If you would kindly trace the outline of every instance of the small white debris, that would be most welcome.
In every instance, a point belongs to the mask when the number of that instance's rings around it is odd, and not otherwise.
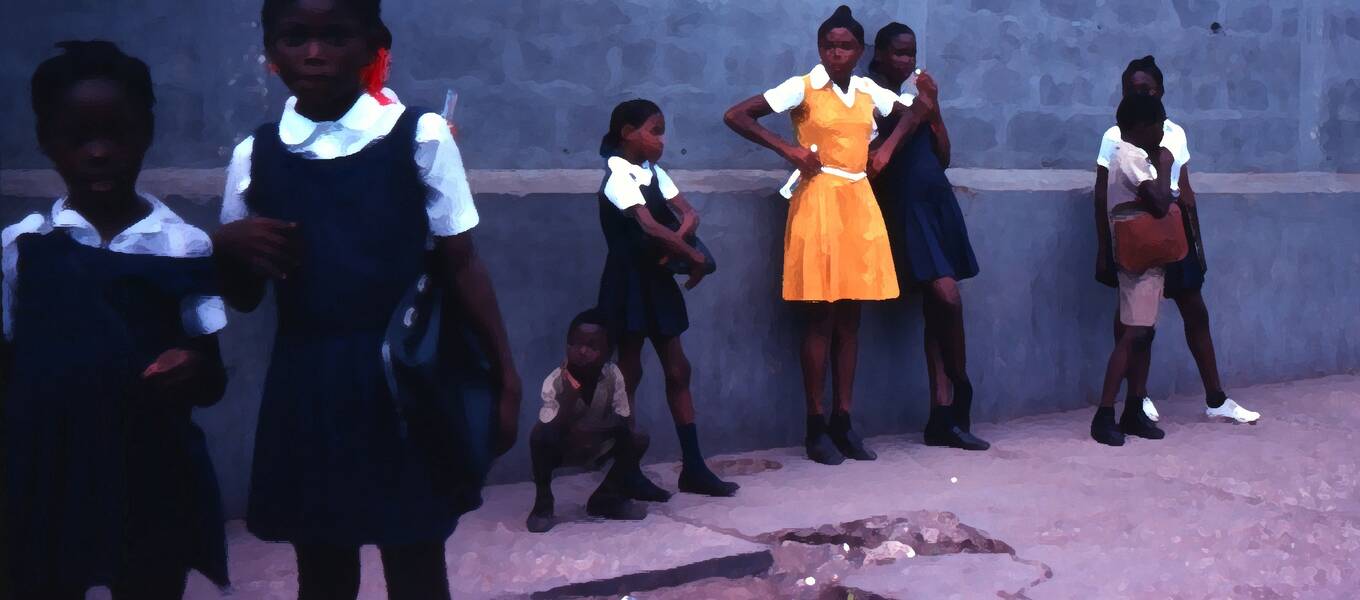
[[[956,477],[952,477],[951,476],[950,481],[952,484],[956,484],[958,482],[958,478]]]
[[[262,54],[257,56],[257,63],[263,65],[266,61],[266,57]]]
[[[848,552],[850,551],[850,547],[847,542],[842,545],[842,548],[844,552]]]
[[[915,550],[910,546],[906,546],[906,554],[907,558],[915,558],[916,554]]]
[[[816,580],[814,577],[808,576],[804,581],[805,585],[812,586],[816,584]]]

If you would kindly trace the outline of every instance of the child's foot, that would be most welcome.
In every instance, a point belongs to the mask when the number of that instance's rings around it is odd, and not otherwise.
[[[856,460],[869,461],[876,460],[877,455],[866,447],[861,436],[853,430],[850,421],[849,415],[844,413],[833,413],[828,429],[828,435],[838,451],[845,457]]]
[[[990,443],[977,437],[958,426],[954,425],[945,428],[926,428],[924,435],[925,445],[939,447],[949,447],[971,451],[984,451],[990,449]]]
[[[654,483],[638,468],[626,477],[623,484],[629,497],[634,500],[649,502],[666,502],[670,499],[672,494]]]
[[[809,459],[815,462],[826,465],[838,465],[844,462],[845,458],[826,434],[818,434],[812,439],[805,442],[806,453]]]
[[[587,501],[587,515],[594,517],[615,520],[623,520],[634,521],[643,520],[646,516],[646,508],[630,500],[626,495],[602,485],[600,489],[596,490]]]
[[[683,467],[678,480],[678,487],[681,492],[718,497],[729,497],[734,496],[740,486],[736,483],[724,481],[719,478],[705,465],[701,468]]]
[[[1156,440],[1165,438],[1165,432],[1159,428],[1148,416],[1143,409],[1140,403],[1136,404],[1126,402],[1126,406],[1119,423],[1119,431],[1127,436],[1133,436]]]
[[[1111,446],[1123,446],[1126,438],[1115,422],[1113,407],[1101,407],[1097,411],[1090,428],[1091,437],[1099,443]]]
[[[1246,409],[1237,404],[1233,399],[1227,398],[1222,405],[1215,407],[1208,407],[1205,415],[1212,419],[1225,419],[1234,421],[1238,423],[1252,423],[1256,421],[1260,418],[1260,414]]]
[[[542,498],[544,497],[537,498],[529,516],[526,521],[526,527],[530,532],[537,533],[543,533],[548,531],[555,525],[554,502],[552,497]]]

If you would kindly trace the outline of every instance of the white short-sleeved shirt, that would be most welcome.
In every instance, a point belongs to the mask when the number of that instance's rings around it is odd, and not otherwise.
[[[1172,171],[1169,175],[1171,180],[1170,185],[1173,195],[1179,196],[1179,179],[1182,168],[1190,159],[1190,155],[1186,133],[1184,129],[1167,118],[1164,122],[1164,134],[1162,145],[1171,152],[1173,159]],[[1097,165],[1109,169],[1113,155],[1115,146],[1123,141],[1118,126],[1113,126],[1107,130],[1102,138],[1100,149],[1097,159]]]
[[[1117,206],[1137,200],[1139,187],[1143,182],[1155,180],[1157,176],[1157,168],[1152,163],[1146,151],[1122,140],[1113,146],[1108,168],[1110,172],[1107,190],[1107,213],[1112,222],[1125,215],[1116,214],[1113,209]]]
[[[634,206],[646,205],[642,189],[652,184],[654,170],[657,184],[664,199],[671,200],[680,194],[679,190],[665,171],[658,165],[652,165],[649,161],[645,161],[640,165],[636,165],[621,157],[615,156],[608,159],[607,166],[609,173],[603,187],[603,193],[610,202],[620,210],[626,210]]]
[[[849,89],[842,89],[833,83],[823,65],[819,64],[808,73],[810,85],[816,89],[822,89],[829,85],[844,104],[848,107],[853,107],[857,94],[862,93],[868,95],[879,116],[887,116],[892,113],[895,104],[899,103],[910,107],[912,97],[908,94],[895,93],[882,87],[870,78],[854,75],[850,77]],[[806,93],[802,76],[794,76],[775,87],[764,92],[763,97],[775,113],[783,113],[802,104]],[[875,122],[871,138],[877,134],[877,126]]]
[[[479,221],[460,152],[448,129],[448,123],[438,114],[430,113],[421,116],[417,124],[415,158],[421,176],[427,188],[426,206],[431,236],[452,236],[471,230]],[[405,110],[392,91],[384,89],[384,94],[394,102],[384,105],[369,94],[362,94],[345,115],[335,122],[315,122],[296,112],[296,97],[287,100],[278,128],[280,139],[289,151],[309,159],[324,160],[353,155],[390,133]],[[245,139],[236,147],[227,170],[227,180],[221,216],[223,224],[251,216],[243,195],[250,185],[253,136]]]
[[[80,213],[67,207],[65,197],[56,201],[49,216],[35,213],[4,229],[0,236],[3,247],[3,331],[6,339],[13,339],[12,309],[18,282],[18,238],[27,233],[49,233],[55,228],[65,228],[75,242],[91,247],[105,247],[109,250],[127,254],[154,255],[179,258],[211,256],[212,250],[211,240],[204,231],[185,222],[160,200],[152,195],[141,193],[141,198],[151,206],[150,213],[111,239],[106,247],[98,231]],[[222,298],[217,296],[192,296],[183,300],[181,315],[184,330],[191,336],[212,334],[226,326],[226,313]]]
[[[577,426],[606,428],[613,422],[630,417],[630,411],[625,380],[620,369],[614,363],[606,363],[603,367],[592,398],[589,403],[582,407],[570,407],[579,411]],[[539,420],[543,423],[548,423],[554,420],[561,409],[559,399],[570,385],[562,367],[551,372],[543,383],[541,394],[543,404],[539,412]]]

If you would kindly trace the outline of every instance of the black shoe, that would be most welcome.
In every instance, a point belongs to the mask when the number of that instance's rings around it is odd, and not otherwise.
[[[837,449],[843,456],[856,460],[869,461],[876,460],[877,455],[866,447],[861,436],[853,430],[849,413],[836,411],[832,415],[827,430],[828,435]]]
[[[587,515],[594,517],[615,520],[637,521],[646,518],[646,509],[642,506],[629,499],[626,495],[603,485],[592,494],[587,503]]]
[[[927,428],[924,434],[925,445],[937,447],[948,447],[972,451],[984,451],[990,449],[990,443],[975,436],[956,425],[952,425],[946,428],[939,427],[935,428]]]
[[[1099,443],[1111,446],[1124,446],[1125,437],[1114,420],[1112,408],[1103,409],[1098,410],[1091,424],[1090,433],[1092,438]]]
[[[827,434],[818,434],[814,439],[805,442],[805,446],[808,458],[818,463],[826,465],[838,465],[844,462],[845,458],[837,448]]]
[[[828,435],[838,451],[845,457],[855,460],[868,461],[876,460],[877,456],[873,451],[868,449],[864,444],[861,436],[851,428],[843,431],[830,430]]]
[[[701,469],[695,468],[682,468],[678,481],[678,487],[681,492],[717,497],[729,497],[734,496],[740,487],[738,484],[721,480],[705,466]]]
[[[1119,424],[1119,430],[1124,434],[1149,439],[1158,440],[1165,438],[1165,432],[1159,428],[1146,415],[1143,411],[1140,402],[1130,402],[1122,414]]]
[[[546,499],[539,497],[536,501],[534,506],[526,521],[526,527],[530,532],[537,533],[543,533],[549,531],[555,524],[555,519],[553,501],[552,497]]]
[[[622,484],[628,495],[633,500],[664,503],[670,499],[672,494],[651,481],[639,468],[635,470],[627,476]]]

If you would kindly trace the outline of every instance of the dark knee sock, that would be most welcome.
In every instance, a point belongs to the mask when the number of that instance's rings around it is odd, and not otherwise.
[[[819,437],[825,434],[827,427],[827,423],[824,416],[820,414],[815,414],[811,415],[807,415],[806,428],[805,443],[809,443],[815,440]]]
[[[827,427],[828,431],[833,432],[842,432],[850,430],[852,426],[850,416],[848,412],[835,409],[831,415]]]
[[[1206,394],[1206,403],[1208,407],[1213,408],[1221,407],[1226,401],[1228,397],[1226,393],[1220,390],[1215,392],[1210,392]]]
[[[298,600],[349,600],[357,598],[359,589],[360,571],[359,548],[346,546],[294,544],[294,549],[297,557],[298,577]]]
[[[450,600],[443,541],[416,544],[380,547],[389,600]]]
[[[952,406],[943,406],[932,404],[930,407],[929,417],[926,426],[926,431],[948,431],[954,424],[954,410]]]
[[[682,464],[684,469],[696,472],[705,472],[709,471],[700,449],[697,434],[697,427],[693,422],[685,425],[677,425],[676,429],[682,452]]]

